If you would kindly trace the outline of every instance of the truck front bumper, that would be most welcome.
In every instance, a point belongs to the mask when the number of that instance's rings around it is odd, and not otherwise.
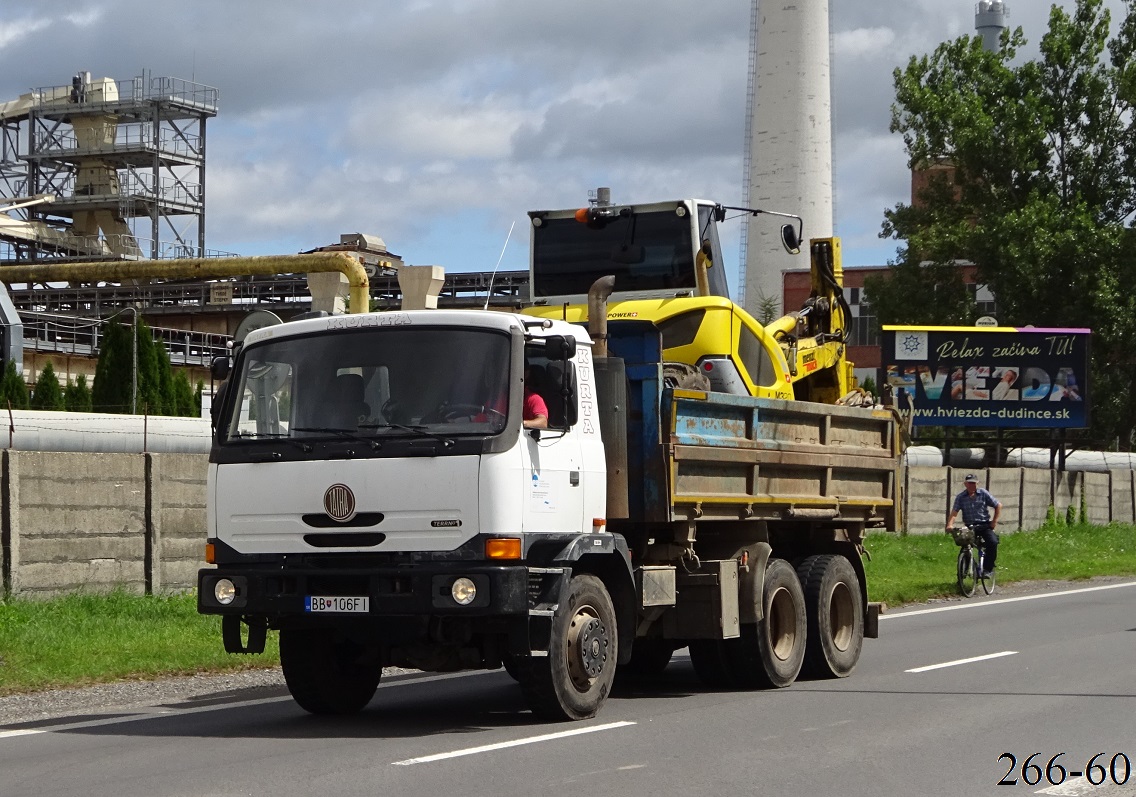
[[[251,565],[226,565],[198,571],[198,611],[204,614],[255,616],[265,618],[273,627],[286,618],[336,614],[336,606],[344,609],[344,616],[369,617],[448,615],[495,617],[510,615],[528,616],[530,610],[549,598],[554,603],[565,568],[530,567],[522,564],[501,566],[484,563],[440,562],[358,568],[302,567]],[[463,605],[454,597],[454,583],[464,578],[475,587],[473,598]],[[230,601],[222,604],[224,594],[231,593]],[[342,599],[329,601],[312,601],[319,598]],[[468,582],[463,597],[468,598]]]

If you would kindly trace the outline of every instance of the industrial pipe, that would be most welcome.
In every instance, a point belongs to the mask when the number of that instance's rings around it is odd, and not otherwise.
[[[210,279],[239,276],[271,276],[293,273],[338,271],[347,277],[350,287],[348,313],[362,313],[370,311],[369,278],[361,263],[347,252],[315,252],[306,254],[219,258],[199,258],[129,261],[123,260],[77,263],[43,263],[0,267],[0,281],[7,284],[57,281],[77,282],[118,281],[149,278]]]

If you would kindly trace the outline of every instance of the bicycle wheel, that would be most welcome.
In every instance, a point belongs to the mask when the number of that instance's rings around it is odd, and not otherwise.
[[[987,574],[980,574],[981,583],[985,594],[989,595],[994,593],[995,587],[995,575],[994,571],[991,571]]]
[[[970,547],[965,546],[960,549],[957,562],[957,577],[959,590],[962,595],[968,597],[972,596],[975,592],[977,576],[975,564]]]

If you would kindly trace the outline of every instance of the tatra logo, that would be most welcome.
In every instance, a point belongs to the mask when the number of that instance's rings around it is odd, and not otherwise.
[[[323,503],[325,511],[329,517],[340,522],[346,522],[352,519],[356,513],[356,504],[355,497],[351,489],[343,484],[335,484],[328,488],[324,495]]]
[[[431,527],[461,527],[461,521],[457,519],[449,519],[447,520],[437,520],[431,521]]]

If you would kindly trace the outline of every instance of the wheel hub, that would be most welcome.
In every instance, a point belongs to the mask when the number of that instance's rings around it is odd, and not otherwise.
[[[610,647],[610,640],[607,628],[600,618],[581,609],[573,619],[568,629],[567,648],[568,669],[574,684],[585,689],[603,670],[606,664]]]

